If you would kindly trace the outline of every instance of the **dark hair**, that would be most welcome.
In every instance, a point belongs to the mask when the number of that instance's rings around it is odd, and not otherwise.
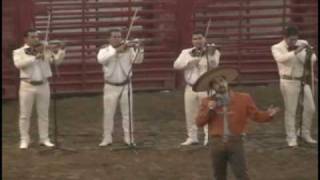
[[[25,31],[23,35],[24,38],[27,38],[29,35],[29,33],[34,33],[38,32],[34,29],[29,29]]]
[[[204,32],[200,30],[194,30],[192,33],[192,35],[196,35],[201,34],[203,36],[205,36]]]
[[[122,33],[121,29],[117,28],[112,28],[114,29],[109,29],[107,32],[107,37],[109,38],[111,36],[112,32],[120,32],[122,35]]]
[[[299,35],[299,32],[297,26],[291,24],[286,26],[285,26],[283,34],[285,37],[295,36]]]

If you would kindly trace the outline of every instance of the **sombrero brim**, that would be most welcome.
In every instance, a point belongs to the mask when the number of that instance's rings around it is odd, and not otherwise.
[[[213,80],[218,77],[223,77],[229,82],[233,81],[238,77],[239,73],[239,72],[237,69],[233,68],[215,68],[205,73],[201,76],[199,78],[193,86],[192,88],[194,92],[206,91],[210,89],[212,89],[212,80]]]

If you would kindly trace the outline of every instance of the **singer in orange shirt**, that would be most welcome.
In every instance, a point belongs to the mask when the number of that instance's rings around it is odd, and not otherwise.
[[[273,116],[279,111],[278,107],[270,107],[265,111],[260,111],[256,106],[253,100],[249,94],[233,91],[229,88],[228,83],[237,77],[238,73],[235,69],[227,68],[219,68],[203,75],[203,77],[199,79],[193,88],[195,91],[202,90],[215,90],[216,94],[214,96],[203,98],[196,120],[197,127],[201,127],[208,124],[210,146],[211,148],[213,166],[214,178],[217,180],[226,180],[227,174],[227,163],[229,163],[237,180],[249,180],[249,176],[247,172],[247,168],[243,144],[243,134],[245,133],[248,120],[251,119],[257,122],[267,122],[271,121]]]

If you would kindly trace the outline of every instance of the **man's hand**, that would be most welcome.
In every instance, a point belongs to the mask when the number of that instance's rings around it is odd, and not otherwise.
[[[271,116],[272,117],[280,111],[280,108],[278,107],[273,107],[273,105],[270,105],[268,109],[267,110],[267,111],[270,117]]]
[[[36,55],[36,59],[40,60],[44,60],[44,54],[42,53],[37,53]]]
[[[208,108],[212,110],[215,109],[216,105],[216,102],[212,100],[208,101]]]
[[[65,48],[65,44],[66,43],[62,42],[58,45],[58,49],[64,50]]]
[[[116,48],[116,52],[119,53],[123,52],[127,49],[127,45],[125,44],[124,44],[120,45],[120,46]]]
[[[293,52],[296,54],[300,53],[300,52],[308,46],[306,43],[304,43],[298,46],[298,48]]]

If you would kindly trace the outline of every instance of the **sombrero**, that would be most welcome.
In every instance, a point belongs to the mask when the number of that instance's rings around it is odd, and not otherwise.
[[[215,78],[220,77],[222,77],[227,80],[226,81],[230,82],[234,80],[238,77],[239,73],[237,69],[233,68],[232,68],[218,67],[220,68],[215,68],[205,73],[201,76],[199,78],[193,86],[192,89],[196,92],[204,91],[208,90],[212,88],[212,82]]]

